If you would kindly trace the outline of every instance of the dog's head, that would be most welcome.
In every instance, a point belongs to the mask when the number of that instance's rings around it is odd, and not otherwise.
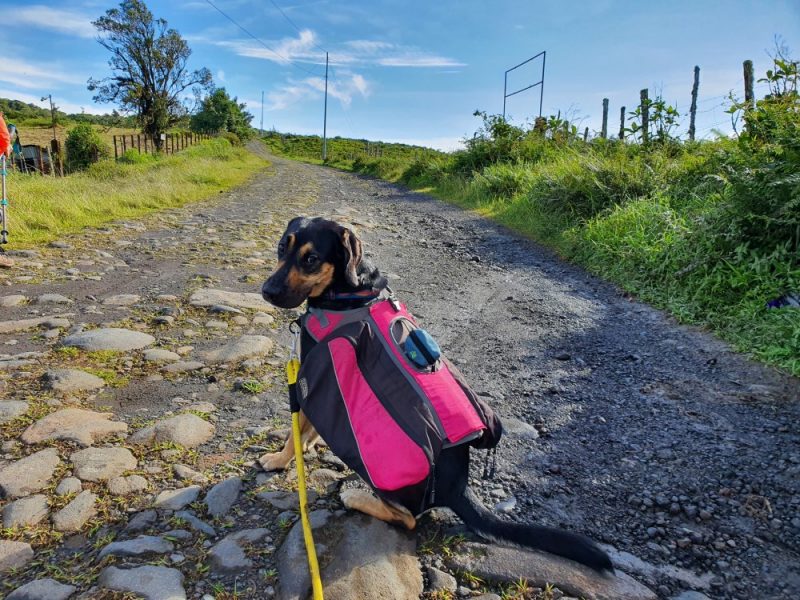
[[[280,308],[295,308],[307,299],[319,297],[331,287],[341,290],[357,289],[364,283],[358,274],[363,260],[361,242],[351,230],[333,221],[320,218],[297,217],[289,223],[277,247],[278,263],[275,270],[262,286],[262,294],[265,300]]]

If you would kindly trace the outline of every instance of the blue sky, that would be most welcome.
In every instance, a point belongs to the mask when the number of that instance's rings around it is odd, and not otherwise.
[[[191,67],[208,66],[218,84],[246,103],[260,125],[262,90],[265,95],[264,128],[301,133],[321,133],[324,49],[330,53],[332,68],[328,114],[328,134],[407,142],[451,149],[479,124],[472,111],[502,112],[503,70],[542,50],[547,51],[543,112],[567,114],[593,131],[600,128],[602,97],[610,98],[610,132],[618,131],[620,106],[634,106],[644,86],[688,112],[694,64],[701,66],[698,136],[713,136],[712,128],[730,132],[730,122],[722,107],[729,89],[741,94],[741,62],[752,58],[759,75],[769,66],[774,35],[781,35],[796,57],[800,56],[800,4],[799,0],[642,2],[574,1],[377,0],[366,2],[323,0],[274,0],[293,23],[289,22],[270,0],[212,0],[215,4],[276,52],[261,46],[203,0],[149,0],[148,6],[191,42]],[[6,22],[0,34],[0,95],[39,103],[40,96],[51,93],[59,106],[68,111],[107,112],[112,107],[94,105],[84,83],[88,78],[108,75],[106,51],[97,43],[90,21],[115,4],[98,0],[77,0],[70,2],[2,2]],[[537,89],[509,98],[508,113],[519,122],[538,113]],[[509,87],[522,87],[538,79],[540,64],[513,74]]]

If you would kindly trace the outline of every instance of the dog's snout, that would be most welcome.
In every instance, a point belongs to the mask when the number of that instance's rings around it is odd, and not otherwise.
[[[281,295],[284,290],[284,286],[281,285],[273,280],[275,278],[269,278],[262,286],[262,296],[268,301],[272,300]]]

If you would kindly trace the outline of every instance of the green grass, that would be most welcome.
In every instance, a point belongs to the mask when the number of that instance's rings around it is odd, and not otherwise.
[[[87,227],[97,227],[114,220],[135,218],[162,209],[178,207],[190,202],[214,197],[217,193],[243,183],[268,163],[242,148],[234,148],[224,139],[214,139],[192,147],[175,155],[134,159],[126,162],[102,161],[91,166],[87,171],[59,178],[11,172],[8,178],[10,248],[28,247],[46,242]]]

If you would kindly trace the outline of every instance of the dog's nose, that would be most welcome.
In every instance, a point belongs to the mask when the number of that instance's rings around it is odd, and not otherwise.
[[[281,294],[284,288],[279,284],[269,279],[262,284],[262,295],[268,302],[272,300]]]

